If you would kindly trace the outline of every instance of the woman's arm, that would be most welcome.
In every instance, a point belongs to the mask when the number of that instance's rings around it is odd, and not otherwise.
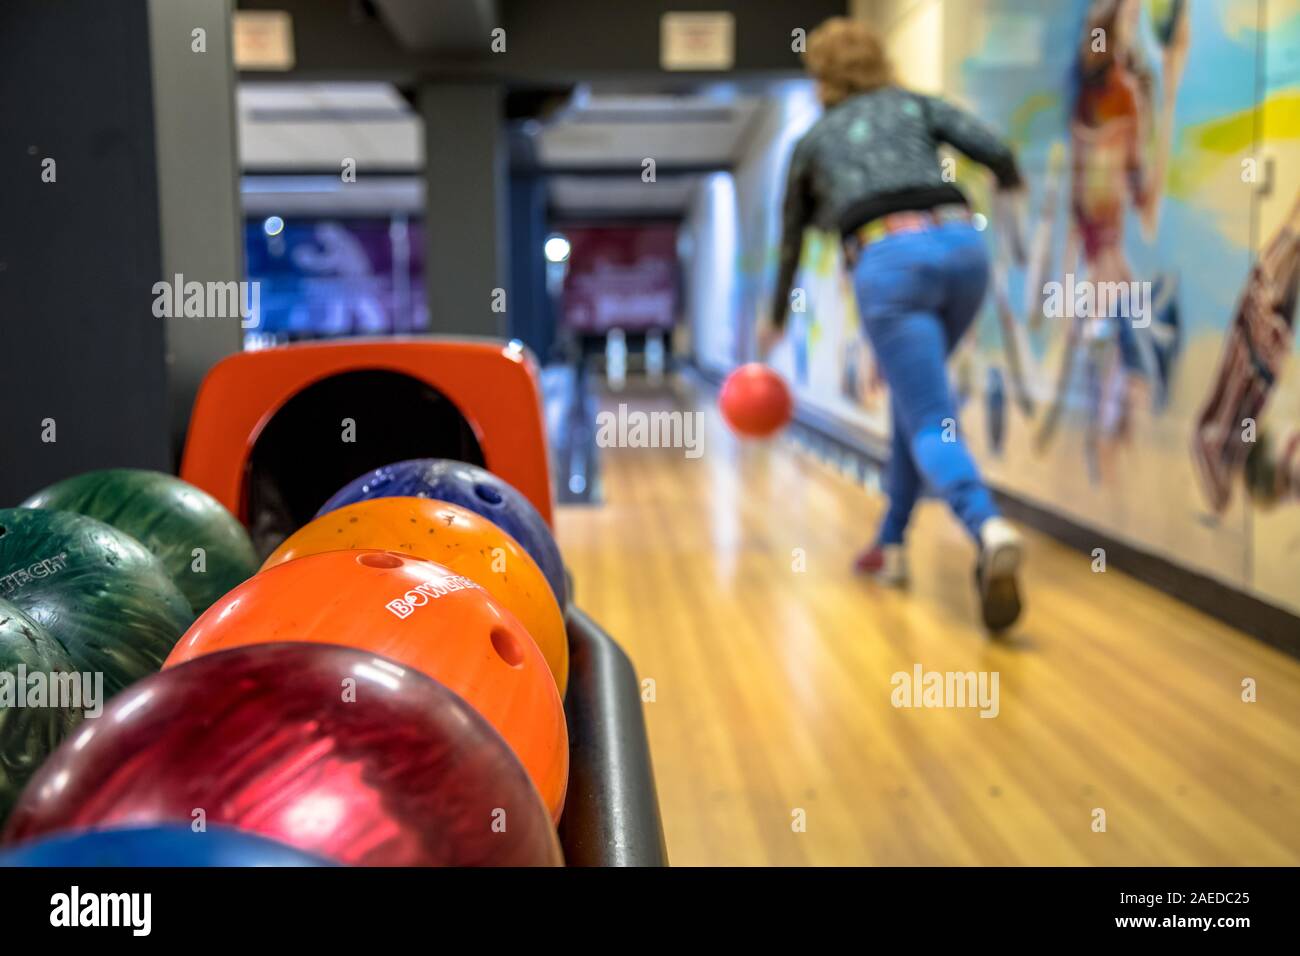
[[[803,234],[808,224],[811,211],[811,202],[808,193],[806,149],[802,140],[792,153],[786,184],[783,206],[778,275],[772,302],[771,319],[774,329],[779,330],[784,327],[801,255]]]
[[[951,145],[970,158],[987,167],[996,177],[999,188],[1006,190],[1021,187],[1022,180],[1013,151],[992,129],[971,114],[937,97],[922,96],[931,134],[936,141]]]

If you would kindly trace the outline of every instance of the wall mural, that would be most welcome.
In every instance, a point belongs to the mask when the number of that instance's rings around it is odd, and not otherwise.
[[[1075,520],[1300,611],[1300,365],[1294,328],[1300,268],[1300,0],[1140,0],[973,0],[945,6],[948,96],[980,114],[1014,143],[1031,188],[1020,218],[996,206],[983,171],[959,161],[957,179],[986,220],[996,267],[985,311],[954,364],[954,386],[962,402],[962,426],[993,484]],[[810,303],[775,361],[792,379],[801,398],[876,438],[887,436],[887,403],[868,348],[863,343],[834,237],[809,234],[798,280]]]
[[[399,216],[394,218],[368,217],[298,217],[287,223],[278,217],[248,219],[245,224],[245,249],[248,277],[260,285],[260,314],[257,326],[246,333],[246,345],[257,346],[287,341],[365,335],[404,334],[425,331],[430,324],[424,289],[422,225]]]

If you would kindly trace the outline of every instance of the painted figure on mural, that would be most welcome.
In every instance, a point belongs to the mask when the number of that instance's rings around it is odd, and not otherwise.
[[[1150,6],[1162,58],[1160,77],[1155,78],[1139,44],[1140,0],[1095,0],[1088,12],[1078,51],[1076,95],[1070,117],[1071,175],[1069,190],[1070,225],[1061,271],[1072,283],[1079,260],[1090,289],[1141,288],[1125,251],[1125,217],[1130,208],[1138,215],[1144,239],[1153,241],[1158,227],[1173,135],[1174,111],[1189,46],[1188,0],[1167,0]],[[1174,278],[1161,276],[1145,284],[1144,295],[1127,297],[1126,303],[1141,302],[1142,315],[1123,305],[1071,311],[1053,396],[1038,426],[1035,443],[1040,453],[1051,445],[1076,375],[1081,375],[1086,418],[1084,445],[1091,476],[1097,481],[1107,473],[1114,449],[1132,433],[1132,416],[1142,402],[1162,403],[1179,340]]]
[[[1227,331],[1218,369],[1197,419],[1192,444],[1192,456],[1205,498],[1215,514],[1223,514],[1231,501],[1231,480],[1242,474],[1252,500],[1264,507],[1300,498],[1300,429],[1294,420],[1270,429],[1259,423],[1292,348],[1300,275],[1300,198],[1298,194],[1288,217],[1265,244],[1241,294],[1233,320]],[[1294,416],[1298,409],[1283,412]]]

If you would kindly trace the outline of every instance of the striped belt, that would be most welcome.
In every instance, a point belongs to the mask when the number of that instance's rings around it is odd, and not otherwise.
[[[960,221],[969,222],[971,217],[969,209],[964,204],[954,203],[939,206],[923,211],[903,211],[889,214],[872,220],[859,227],[845,237],[844,242],[845,257],[850,268],[856,265],[857,258],[867,246],[889,235],[900,233],[921,231],[950,222]]]

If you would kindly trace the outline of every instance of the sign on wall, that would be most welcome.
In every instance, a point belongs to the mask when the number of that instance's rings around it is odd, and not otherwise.
[[[287,11],[239,11],[234,14],[233,42],[235,67],[240,70],[288,71],[294,67],[295,60],[291,16]]]
[[[730,70],[734,64],[734,16],[728,12],[670,12],[662,15],[660,36],[661,44],[660,52],[661,68],[670,71]]]
[[[563,288],[562,321],[566,328],[585,334],[602,335],[616,328],[629,332],[672,329],[676,319],[678,278],[675,226],[668,225],[645,225],[637,226],[598,226],[566,229],[572,248]]]

